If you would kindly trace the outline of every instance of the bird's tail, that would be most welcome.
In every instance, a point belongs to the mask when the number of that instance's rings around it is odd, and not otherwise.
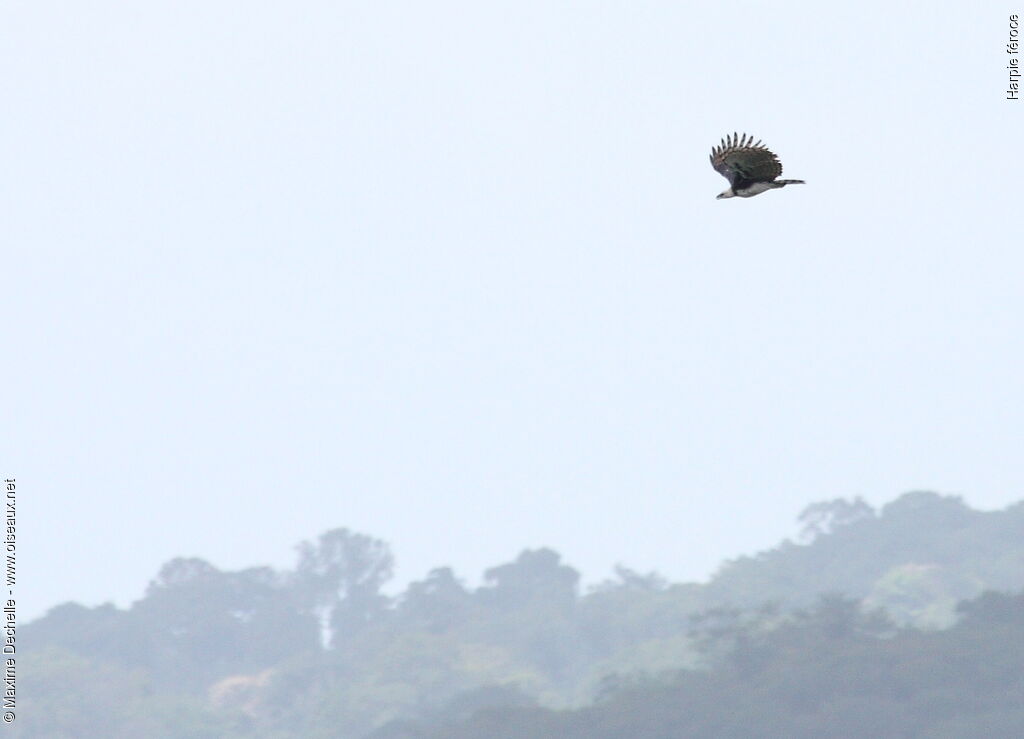
[[[805,184],[805,181],[801,180],[791,179],[784,179],[780,180],[776,180],[775,182],[780,185],[783,186],[791,184]]]

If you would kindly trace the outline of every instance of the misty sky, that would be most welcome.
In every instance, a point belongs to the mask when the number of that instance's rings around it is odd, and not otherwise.
[[[448,563],[470,582],[526,547],[553,546],[591,582],[607,577],[615,562],[679,579],[704,578],[723,560],[793,535],[795,515],[811,501],[858,494],[879,505],[912,488],[960,494],[974,507],[999,507],[1023,497],[1024,309],[1020,228],[1021,103],[1004,100],[1009,10],[952,3],[869,4],[847,9],[815,3],[541,2],[38,1],[7,4],[0,30],[0,221],[2,330],[0,472],[19,482],[19,591],[24,619],[62,601],[131,603],[162,563],[176,555],[200,556],[223,568],[293,564],[294,544],[340,525],[384,539],[395,548],[399,585]],[[728,184],[707,164],[710,147],[734,129],[763,138],[802,185],[744,200],[714,200]]]

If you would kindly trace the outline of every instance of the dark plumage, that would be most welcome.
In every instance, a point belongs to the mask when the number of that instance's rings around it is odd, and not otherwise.
[[[718,195],[718,199],[733,197],[751,197],[767,190],[780,188],[790,184],[804,184],[803,180],[776,180],[783,171],[782,165],[773,153],[759,141],[755,142],[745,134],[741,137],[734,133],[722,140],[721,145],[713,148],[710,160],[713,168],[730,182],[730,189]]]

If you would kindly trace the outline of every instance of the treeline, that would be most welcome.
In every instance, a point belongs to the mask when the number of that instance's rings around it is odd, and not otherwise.
[[[800,736],[820,719],[877,699],[867,692],[783,701],[784,684],[819,686],[825,672],[845,675],[842,684],[857,685],[857,665],[878,678],[895,659],[926,665],[940,653],[960,661],[975,659],[963,645],[1007,637],[969,607],[958,612],[957,602],[989,590],[1014,591],[1024,587],[1024,503],[996,512],[973,511],[956,498],[910,492],[876,512],[860,500],[816,503],[801,514],[802,541],[726,563],[707,584],[676,584],[622,567],[605,583],[582,594],[578,573],[550,549],[524,551],[513,561],[487,570],[482,587],[468,589],[450,568],[438,568],[394,598],[382,594],[394,566],[386,543],[340,528],[300,545],[296,565],[285,571],[262,567],[227,573],[200,559],[176,559],[166,564],[133,607],[61,605],[22,629],[21,703],[14,736],[309,737],[533,736],[760,736],[740,716],[805,715],[806,724],[776,735]],[[635,713],[659,717],[655,724],[630,727],[620,722]],[[930,692],[909,688],[889,697],[899,705]],[[620,734],[596,734],[596,724],[623,727]],[[670,713],[693,702],[685,723]],[[486,721],[498,722],[507,735],[487,730]],[[950,682],[947,699],[966,693]],[[971,713],[963,704],[952,717]]]
[[[776,736],[791,739],[877,739],[881,737],[928,739],[1012,738],[1024,736],[1024,594],[1013,596],[991,593],[961,605],[962,619],[948,631],[897,630],[882,614],[864,614],[856,602],[838,597],[824,598],[814,608],[791,615],[783,624],[766,629],[752,623],[740,627],[730,636],[734,646],[728,656],[709,670],[690,670],[611,690],[590,708],[561,712],[481,694],[476,710],[466,715],[453,705],[448,715],[421,722],[395,721],[372,734],[373,739],[678,739],[682,738],[751,739]]]

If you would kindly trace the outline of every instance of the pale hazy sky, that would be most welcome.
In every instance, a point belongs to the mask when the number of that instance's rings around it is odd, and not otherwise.
[[[999,507],[1024,497],[1024,259],[1020,250],[1022,103],[1004,100],[1009,8],[951,3],[872,4],[615,2],[58,1],[6,3],[0,30],[0,221],[2,334],[0,472],[19,480],[19,594],[24,619],[62,601],[131,603],[164,561],[179,555],[202,556],[221,568],[292,564],[295,543],[341,525],[387,540],[398,558],[398,585],[448,563],[470,582],[526,547],[552,546],[591,581],[607,577],[614,562],[680,579],[705,578],[720,561],[793,535],[795,514],[812,501],[859,494],[877,505],[913,488],[960,494],[974,507]],[[715,200],[727,183],[707,164],[710,147],[733,129],[763,138],[805,185],[744,200]]]

